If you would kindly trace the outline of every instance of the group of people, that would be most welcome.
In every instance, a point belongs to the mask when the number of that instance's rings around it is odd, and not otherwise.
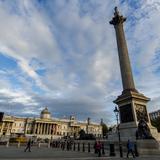
[[[99,142],[101,141],[96,141],[94,145],[94,149],[96,154],[98,154],[98,157],[101,157],[102,154],[105,154],[104,149],[104,143]],[[132,155],[134,159],[135,157],[135,147],[133,142],[129,140],[128,139],[127,146],[127,157],[128,159],[130,152]]]

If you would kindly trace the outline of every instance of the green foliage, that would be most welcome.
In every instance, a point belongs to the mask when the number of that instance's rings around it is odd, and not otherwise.
[[[160,117],[156,118],[158,119],[152,120],[151,119],[151,124],[155,127],[157,128],[158,132],[160,132]]]
[[[80,130],[79,133],[80,136],[79,137],[80,140],[95,140],[95,136],[92,134],[86,134],[84,130]]]
[[[107,125],[104,123],[102,125],[102,129],[103,137],[106,137],[109,130],[108,129]]]

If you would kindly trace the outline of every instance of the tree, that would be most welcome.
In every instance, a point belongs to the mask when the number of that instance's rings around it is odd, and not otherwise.
[[[155,120],[151,120],[151,124],[155,127],[157,128],[158,132],[160,132],[160,117],[156,118]]]
[[[79,131],[79,139],[82,140],[95,140],[96,139],[94,135],[92,134],[86,134],[84,130],[83,129]]]
[[[86,135],[84,130],[82,128],[79,132],[79,137],[80,139],[84,139],[85,135]]]
[[[102,125],[102,131],[103,137],[106,137],[108,132],[108,128],[106,124],[104,122]]]

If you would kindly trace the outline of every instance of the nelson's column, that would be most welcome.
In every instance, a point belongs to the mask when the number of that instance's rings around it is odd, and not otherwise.
[[[147,110],[146,105],[147,103],[150,99],[143,95],[144,94],[139,93],[135,87],[131,68],[130,61],[128,53],[127,45],[123,28],[123,24],[126,20],[126,18],[119,14],[117,7],[116,6],[113,19],[109,22],[114,26],[116,35],[118,51],[120,67],[122,80],[123,88],[122,94],[119,96],[117,98],[114,102],[118,105],[120,113],[120,123],[119,127],[121,135],[122,140],[133,139],[137,138],[136,137],[136,133],[138,126],[140,120],[141,120],[145,121],[149,128],[152,136],[157,139],[157,130],[151,125],[149,116]]]

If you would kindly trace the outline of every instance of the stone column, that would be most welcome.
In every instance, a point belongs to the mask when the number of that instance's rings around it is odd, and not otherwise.
[[[41,123],[39,123],[39,134],[41,134]]]
[[[48,135],[50,135],[50,126],[51,124],[49,122],[48,126],[49,124],[48,129]]]
[[[46,134],[46,123],[44,123],[44,127],[43,134]]]
[[[50,124],[49,133],[49,135],[51,135],[52,125],[53,124]]]
[[[48,135],[48,123],[46,123],[46,135]]]
[[[42,136],[44,133],[44,123],[42,123]]]
[[[25,124],[26,122],[25,127],[24,133],[27,134],[27,132],[28,124],[26,120]]]
[[[40,133],[42,136],[43,132],[43,125],[44,124],[40,123]]]
[[[2,122],[1,132],[0,130],[1,134],[3,132],[4,124],[6,123]]]
[[[48,124],[48,135],[50,135],[50,124]]]
[[[39,123],[37,123],[37,134],[39,134]]]
[[[57,129],[58,125],[55,125],[55,135],[57,135]]]
[[[52,135],[55,135],[55,124],[52,124]]]
[[[37,124],[35,122],[34,127],[33,134],[36,134],[36,130]]]
[[[49,124],[47,122],[46,127],[46,133],[48,136],[49,128]]]
[[[114,25],[115,30],[116,32],[116,36],[118,51],[120,66],[122,80],[123,88],[123,92],[128,91],[128,90],[137,92],[137,90],[135,88],[132,72],[130,62],[128,53],[127,44],[125,38],[123,27],[123,22],[127,21],[126,20],[126,18],[122,16],[120,16],[118,11],[117,8],[118,7],[115,7],[115,11],[113,19],[110,22],[110,24]]]
[[[10,122],[8,122],[7,125],[7,134],[10,134],[10,130],[11,126],[10,127]]]

